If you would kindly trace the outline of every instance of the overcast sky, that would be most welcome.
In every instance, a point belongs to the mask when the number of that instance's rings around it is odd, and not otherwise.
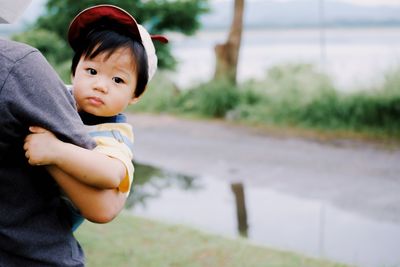
[[[341,0],[344,2],[349,2],[354,4],[363,5],[395,5],[399,6],[400,4],[400,0]],[[328,1],[330,0],[326,0]]]
[[[337,1],[347,2],[360,5],[395,5],[399,6],[400,4],[400,0],[339,0]],[[245,0],[248,1],[253,1],[251,2],[260,1],[279,1],[283,2],[292,1],[294,0]],[[208,0],[211,1],[217,1],[221,2],[226,1],[234,1],[232,0]],[[319,0],[298,0],[301,1],[308,1],[312,2],[321,1]],[[331,0],[322,0],[325,1],[333,1]]]
[[[47,1],[45,0],[32,0],[32,2],[28,8],[24,13],[22,20],[27,22],[30,21],[35,18],[40,12]],[[400,0],[338,0],[340,1],[347,2],[359,5],[377,6],[380,5],[393,5],[400,6]],[[294,0],[245,0],[248,1],[296,1]],[[322,1],[320,0],[297,0],[300,1],[306,1],[313,2]],[[233,0],[209,0],[210,2],[215,1],[235,1]],[[328,2],[333,0],[322,0]]]

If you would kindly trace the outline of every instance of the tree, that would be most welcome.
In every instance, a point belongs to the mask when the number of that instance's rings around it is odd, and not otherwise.
[[[235,0],[234,5],[234,14],[227,41],[222,44],[218,44],[215,46],[216,64],[215,72],[214,76],[214,80],[225,80],[233,84],[236,84],[237,68],[238,63],[241,40],[243,25],[244,0]]]
[[[43,29],[54,33],[63,40],[66,41],[68,27],[70,22],[79,12],[88,7],[100,4],[112,4],[121,7],[130,13],[142,24],[143,24],[150,33],[162,34],[168,31],[180,32],[187,35],[193,34],[200,27],[199,16],[208,11],[208,0],[149,0],[145,1],[141,0],[87,0],[83,1],[69,0],[49,0],[46,6],[47,12],[42,16],[38,20],[34,26],[34,30]],[[159,60],[159,64],[160,68],[173,68],[176,62],[171,54],[169,46],[161,45],[155,44]],[[69,49],[65,51],[59,51],[65,54],[64,58],[70,58],[73,52]]]

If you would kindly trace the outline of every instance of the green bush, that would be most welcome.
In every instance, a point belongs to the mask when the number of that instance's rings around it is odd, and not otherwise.
[[[400,94],[400,66],[390,70],[386,72],[384,78],[384,82],[381,89],[380,90],[386,95],[391,96],[399,96]]]
[[[340,94],[334,91],[321,94],[315,95],[310,102],[300,108],[296,109],[290,114],[288,114],[287,120],[302,125],[313,128],[341,129],[359,132],[364,131],[383,132],[392,135],[399,135],[400,131],[400,122],[398,119],[400,116],[400,94],[387,93],[389,92],[383,90],[372,92],[360,92],[349,94]]]
[[[235,107],[239,103],[240,99],[240,94],[237,87],[226,82],[222,81],[216,82],[211,82],[203,84],[182,93],[179,100],[178,105],[182,112],[197,113],[204,116],[211,117],[224,117],[226,113]]]
[[[400,82],[399,75],[390,74],[380,90],[374,90],[364,91],[348,94],[340,94],[336,91],[328,92],[313,96],[312,101],[294,114],[294,118],[298,123],[313,127],[328,128],[335,128],[348,129],[354,131],[358,131],[369,130],[385,132],[391,134],[399,134],[400,126],[400,122],[398,119],[400,115],[400,89],[399,91]]]
[[[158,72],[149,84],[147,88],[141,97],[138,103],[133,105],[128,108],[132,111],[153,112],[173,112],[174,109],[176,109],[176,103],[180,93],[178,89],[173,82],[169,80],[167,76],[162,72]]]
[[[287,64],[273,67],[267,72],[265,78],[257,81],[251,80],[244,83],[241,87],[241,99],[240,103],[233,112],[235,118],[243,120],[249,120],[255,122],[281,124],[290,124],[297,123],[297,116],[298,112],[311,103],[316,96],[334,92],[332,83],[326,75],[315,70],[312,65],[304,64]]]
[[[327,91],[332,91],[334,87],[331,80],[327,75],[316,70],[314,66],[309,64],[286,64],[275,66],[269,69],[264,79],[257,82],[253,82],[252,86],[258,91],[264,93],[272,99],[278,104],[286,106],[287,105],[291,106],[293,105],[298,106],[305,105],[311,101],[316,94],[321,94]]]
[[[400,137],[400,73],[400,68],[387,73],[383,85],[379,88],[345,94],[335,89],[330,80],[326,75],[317,71],[310,65],[284,65],[271,68],[264,79],[247,81],[237,86],[233,86],[223,81],[204,83],[190,89],[179,90],[165,77],[156,80],[138,105],[140,110],[154,112],[175,112],[185,114],[192,114],[210,117],[225,117],[232,120],[247,121],[255,123],[292,126],[299,127],[357,132],[377,133],[385,135]]]
[[[326,75],[317,72],[310,65],[286,65],[271,68],[264,79],[260,81],[249,81],[244,84],[245,91],[258,95],[255,101],[245,101],[246,97],[242,94],[241,101],[232,112],[235,119],[269,124],[280,124],[310,128],[344,130],[359,132],[368,132],[381,133],[392,136],[400,136],[400,91],[400,69],[388,72],[385,77],[385,82],[381,88],[348,94],[341,93],[335,89]]]

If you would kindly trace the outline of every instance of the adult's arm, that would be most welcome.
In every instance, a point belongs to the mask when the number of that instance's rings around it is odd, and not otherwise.
[[[4,114],[1,123],[2,128],[0,132],[0,161],[7,153],[7,149],[15,145],[15,142],[23,142],[24,137],[29,133],[28,127],[32,125],[40,126],[49,130],[62,140],[68,142],[87,148],[92,148],[96,145],[86,132],[83,124],[79,116],[76,111],[74,99],[66,89],[63,83],[53,69],[39,52],[35,49],[25,46],[25,49],[19,49],[17,55],[13,55],[10,59],[3,57],[2,62],[8,66],[1,67],[2,71],[0,75],[0,94],[1,104],[0,111]],[[8,54],[13,53],[13,51],[7,51]]]

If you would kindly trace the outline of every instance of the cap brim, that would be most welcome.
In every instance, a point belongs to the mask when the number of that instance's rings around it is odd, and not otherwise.
[[[158,41],[165,44],[169,42],[169,41],[165,36],[161,35],[151,35],[151,39],[154,40]]]

